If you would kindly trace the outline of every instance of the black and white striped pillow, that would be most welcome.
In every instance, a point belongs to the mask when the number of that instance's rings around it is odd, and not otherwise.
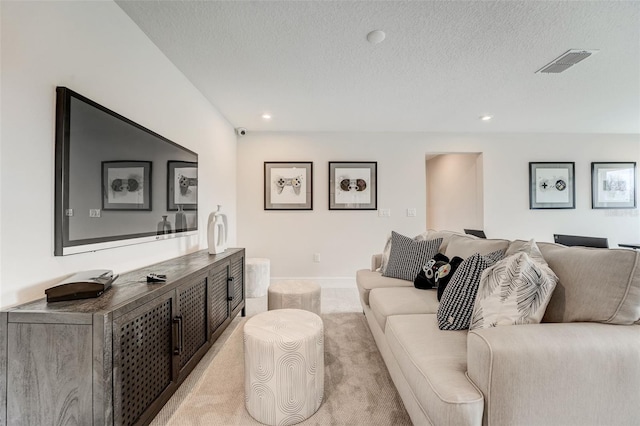
[[[504,251],[500,250],[486,255],[474,254],[463,261],[456,270],[449,283],[445,289],[437,312],[438,327],[442,330],[461,330],[469,328],[472,314],[477,293],[483,271],[504,256]]]
[[[413,239],[392,231],[391,242],[391,248],[388,262],[382,276],[413,281],[421,269],[438,251],[443,239],[439,238],[430,240],[416,241]]]

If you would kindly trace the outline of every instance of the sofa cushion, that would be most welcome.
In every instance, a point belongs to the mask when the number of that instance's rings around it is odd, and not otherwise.
[[[435,290],[422,290],[410,287],[380,288],[372,289],[369,295],[369,306],[382,330],[385,328],[387,317],[392,315],[407,314],[432,314],[436,313],[439,305]]]
[[[444,254],[451,239],[453,235],[455,235],[463,238],[474,239],[478,239],[478,237],[453,231],[443,230],[436,230],[430,229],[414,238],[417,241],[428,240],[433,239],[442,238],[442,242],[440,246],[439,252]]]
[[[484,270],[498,260],[497,256],[502,255],[502,251],[494,252],[487,256],[483,256],[477,253],[464,260],[457,269],[443,293],[440,305],[437,312],[438,325],[441,330],[463,330],[469,328],[473,308],[481,277]]]
[[[543,322],[579,322],[586,321],[616,324],[632,324],[640,319],[640,253],[633,250],[569,247],[551,243],[539,243],[539,247],[546,261],[558,277],[558,282],[545,313]]]
[[[442,331],[438,329],[436,314],[422,314],[420,315],[397,315],[388,317],[385,330],[385,337],[391,352],[395,358],[417,401],[422,407],[434,424],[465,425],[481,425],[483,413],[483,396],[466,376],[467,366],[467,331]]]
[[[356,272],[356,282],[362,303],[367,306],[369,305],[369,292],[374,288],[397,287],[413,287],[413,283],[408,281],[393,278],[383,277],[381,273],[376,271],[372,271],[368,269],[363,269]]]
[[[458,256],[464,259],[476,253],[483,255],[499,250],[505,251],[509,246],[510,242],[508,240],[496,239],[489,239],[471,238],[468,236],[452,235],[450,239],[446,250],[445,255],[450,258]]]
[[[438,252],[442,239],[418,241],[395,232],[392,232],[391,245],[391,249],[388,262],[382,276],[413,281],[423,266]]]
[[[535,243],[532,239],[522,250],[496,263],[485,270],[482,276],[473,310],[470,329],[486,328],[504,325],[533,324],[540,323],[557,282],[557,276],[548,266]]]

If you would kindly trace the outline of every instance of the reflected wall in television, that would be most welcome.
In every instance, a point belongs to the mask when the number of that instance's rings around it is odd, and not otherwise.
[[[55,224],[55,255],[66,255],[192,234],[197,230],[197,154],[65,87],[58,87],[56,111]],[[180,197],[167,193],[176,189],[174,182],[178,183]],[[175,202],[169,206],[169,198]],[[175,164],[184,165],[176,169]]]

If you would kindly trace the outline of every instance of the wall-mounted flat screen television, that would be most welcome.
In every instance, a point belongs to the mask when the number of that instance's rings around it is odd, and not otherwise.
[[[172,141],[65,87],[57,87],[55,158],[55,255],[66,255],[193,234],[197,232],[198,220],[197,180],[198,154]]]

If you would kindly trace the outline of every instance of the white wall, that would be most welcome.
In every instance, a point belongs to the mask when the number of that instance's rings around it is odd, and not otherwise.
[[[484,229],[483,210],[482,154],[442,154],[426,160],[427,214],[427,229],[444,229],[461,232],[465,229]]]
[[[238,244],[247,248],[248,257],[267,257],[271,259],[271,269],[273,277],[353,277],[357,269],[369,266],[371,253],[382,251],[386,235],[393,230],[412,236],[424,231],[426,222],[425,162],[427,154],[447,152],[479,152],[483,157],[484,229],[492,238],[552,240],[554,233],[560,233],[608,237],[611,245],[616,247],[618,242],[640,241],[640,218],[637,210],[592,210],[590,195],[590,162],[595,161],[640,161],[640,135],[472,134],[399,133],[249,133],[238,144]],[[378,208],[391,208],[391,218],[378,217],[376,211],[328,211],[328,161],[378,161]],[[314,211],[263,211],[263,161],[314,161]],[[529,210],[528,165],[529,161],[576,161],[576,210]],[[406,208],[417,208],[418,215],[414,218],[406,217]],[[313,263],[313,253],[321,253],[321,263]]]
[[[206,222],[208,213],[221,203],[230,223],[230,246],[236,245],[236,138],[233,128],[189,82],[114,2],[1,2],[1,107],[0,234],[0,303],[2,307],[42,297],[44,289],[78,270],[105,268],[123,272],[190,252],[206,247]],[[199,154],[199,236],[156,242],[63,257],[53,257],[55,86],[66,86]]]

